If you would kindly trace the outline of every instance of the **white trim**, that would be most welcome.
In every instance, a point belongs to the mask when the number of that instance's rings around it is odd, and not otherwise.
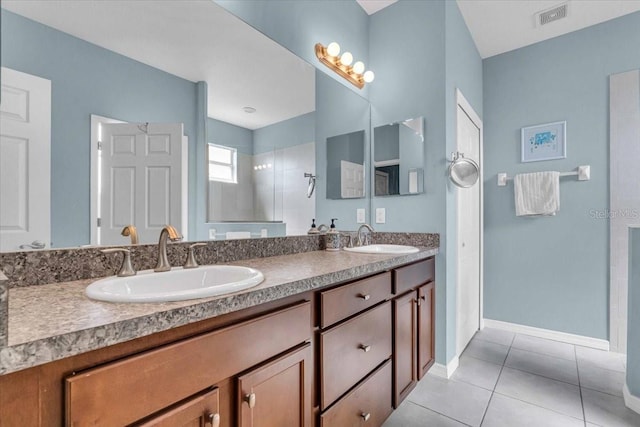
[[[98,229],[97,225],[98,211],[98,164],[99,160],[98,145],[100,141],[100,124],[105,123],[127,123],[123,121],[98,115],[90,114],[90,121],[91,131],[90,138],[90,245],[98,245]]]
[[[626,407],[639,414],[640,414],[640,397],[633,395],[630,391],[626,382],[625,383],[623,389],[623,394],[625,405]]]
[[[188,218],[188,166],[189,162],[188,143],[188,136],[182,135],[181,160],[181,185],[182,197],[181,218],[182,216],[181,232],[185,240],[189,241]]]
[[[483,169],[483,122],[458,87],[456,90],[456,116],[458,105],[479,129],[479,157],[478,161],[479,167],[479,178],[476,185],[479,185],[479,258],[479,284],[480,288],[479,293],[479,325],[480,329],[484,328],[483,306],[484,272],[484,218]],[[456,122],[456,147],[458,139],[457,131],[458,127]]]
[[[446,366],[438,363],[435,363],[429,371],[429,373],[439,377],[449,379],[453,374],[459,365],[459,359],[456,355]]]
[[[490,319],[484,319],[484,326],[516,333],[524,334],[536,337],[543,338],[586,347],[602,350],[609,351],[609,341],[585,336],[539,328],[523,325],[506,322]]]

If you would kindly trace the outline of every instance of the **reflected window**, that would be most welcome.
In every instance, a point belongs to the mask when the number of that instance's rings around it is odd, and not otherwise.
[[[237,150],[233,148],[210,143],[208,146],[208,171],[209,181],[215,181],[231,183],[237,183]]]

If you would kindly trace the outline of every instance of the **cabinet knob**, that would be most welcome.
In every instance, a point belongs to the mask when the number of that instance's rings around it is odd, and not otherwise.
[[[250,408],[254,408],[256,403],[256,397],[255,393],[250,393],[245,396],[244,400],[248,403],[249,407]]]
[[[370,299],[370,295],[368,294],[359,294],[358,297],[366,301]]]
[[[220,415],[217,413],[213,414],[209,414],[208,419],[208,425],[211,427],[219,427],[220,425]]]
[[[371,346],[370,345],[366,345],[362,344],[358,347],[365,352],[365,353],[370,351],[371,350]]]
[[[360,413],[362,414],[360,415],[364,422],[368,421],[371,415],[372,414],[368,413],[362,412],[364,413]]]

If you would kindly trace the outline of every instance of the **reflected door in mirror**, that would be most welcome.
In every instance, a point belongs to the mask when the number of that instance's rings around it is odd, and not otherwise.
[[[1,78],[0,129],[2,133],[0,137],[0,251],[14,251],[22,249],[41,249],[50,245],[50,197],[51,81],[25,73],[2,67]]]

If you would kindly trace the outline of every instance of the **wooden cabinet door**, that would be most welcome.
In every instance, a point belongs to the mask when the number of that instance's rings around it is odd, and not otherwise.
[[[434,282],[430,282],[422,286],[417,289],[418,295],[418,374],[419,380],[425,375],[434,362],[434,327],[435,321],[434,316],[435,312],[434,307]]]
[[[194,397],[143,422],[133,424],[137,427],[219,427],[220,423],[219,404],[219,393],[217,388]]]
[[[417,382],[417,324],[418,320],[417,305],[417,291],[412,291],[393,300],[394,353],[393,354],[394,366],[393,391],[393,403],[396,409],[402,401],[411,391],[415,386]]]
[[[311,427],[311,411],[312,407],[311,396],[313,366],[312,361],[311,345],[308,343],[303,346],[249,372],[238,378],[238,427]]]

